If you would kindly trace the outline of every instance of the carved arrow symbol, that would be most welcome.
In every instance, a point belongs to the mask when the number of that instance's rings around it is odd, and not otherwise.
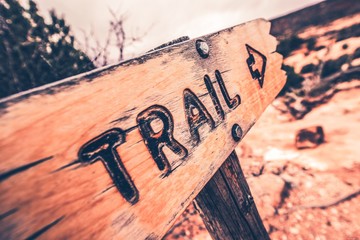
[[[246,61],[249,68],[249,70],[253,79],[258,81],[261,88],[263,87],[264,78],[266,66],[266,57],[261,53],[252,47],[247,44],[246,43],[246,48],[249,55],[249,56]],[[261,63],[261,67],[259,67],[260,62]]]

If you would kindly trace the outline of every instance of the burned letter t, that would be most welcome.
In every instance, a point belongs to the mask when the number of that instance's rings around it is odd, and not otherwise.
[[[87,143],[81,148],[78,154],[80,161],[84,163],[88,163],[92,164],[98,160],[101,160],[111,177],[114,183],[118,190],[125,199],[129,202],[133,204],[137,202],[139,198],[139,194],[130,176],[124,166],[115,148],[125,142],[125,135],[124,131],[118,128],[114,128],[107,131],[98,136]]]

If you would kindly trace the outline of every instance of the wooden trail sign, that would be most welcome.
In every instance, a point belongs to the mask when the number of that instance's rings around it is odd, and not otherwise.
[[[49,239],[58,238],[95,239],[160,239],[175,220],[196,196],[278,93],[285,82],[285,74],[281,69],[282,57],[275,52],[277,40],[269,34],[270,23],[264,20],[257,20],[153,52],[143,56],[25,92],[0,101],[0,235],[5,239],[18,239],[42,237]]]

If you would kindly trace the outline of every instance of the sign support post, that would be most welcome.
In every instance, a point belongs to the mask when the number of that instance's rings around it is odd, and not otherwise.
[[[269,239],[268,234],[263,224],[255,205],[248,185],[241,168],[235,151],[233,151],[220,168],[206,185],[195,199],[194,204],[199,212],[209,233],[214,240],[237,240],[242,239],[246,240]]]

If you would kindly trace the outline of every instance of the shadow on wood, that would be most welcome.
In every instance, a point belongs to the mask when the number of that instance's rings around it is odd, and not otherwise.
[[[270,239],[265,229],[255,205],[250,190],[240,166],[239,160],[234,150],[213,177],[206,185],[195,199],[194,204],[196,208],[200,213],[206,227],[213,239],[221,240],[228,239],[232,240],[245,239]]]

